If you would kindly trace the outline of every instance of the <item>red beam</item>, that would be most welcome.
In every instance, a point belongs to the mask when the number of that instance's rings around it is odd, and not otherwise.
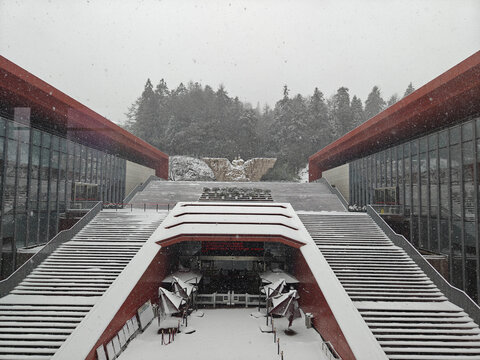
[[[156,242],[163,247],[166,247],[178,243],[188,241],[201,241],[199,242],[208,241],[234,241],[257,242],[279,242],[288,246],[296,248],[299,248],[305,244],[299,241],[282,236],[278,235],[259,235],[229,234],[225,235],[225,234],[220,235],[216,234],[183,234],[176,236]]]

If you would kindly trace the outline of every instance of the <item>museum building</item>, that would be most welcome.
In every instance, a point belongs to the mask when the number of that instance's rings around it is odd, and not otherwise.
[[[166,179],[168,175],[168,156],[20,67],[0,55],[0,240],[1,276],[7,276],[24,261],[22,254],[27,249],[47,242],[61,230],[67,228],[95,202],[120,203],[134,187],[152,175]]]
[[[480,93],[480,51],[460,63],[310,157],[310,181],[315,181],[323,176],[342,193],[350,205],[360,208],[370,204],[384,217],[395,230],[408,238],[412,244],[426,254],[437,254],[444,255],[448,264],[447,276],[453,285],[465,291],[476,301],[480,298],[479,231]]]

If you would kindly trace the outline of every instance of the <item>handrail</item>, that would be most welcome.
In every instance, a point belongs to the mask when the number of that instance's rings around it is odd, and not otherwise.
[[[372,219],[395,245],[403,249],[415,262],[435,284],[451,302],[460,307],[478,324],[480,324],[480,307],[463,291],[451,285],[418,251],[404,236],[396,233],[370,205],[367,205],[367,213]]]
[[[335,359],[336,360],[342,360],[342,359],[339,354],[338,354],[330,341],[323,341],[322,344],[322,350],[324,350],[326,356],[328,356],[329,360]]]
[[[123,201],[123,203],[128,203],[138,192],[143,191],[150,182],[154,180],[164,180],[154,175],[150,175],[149,178],[142,183],[139,184],[131,190],[129,194],[127,195]]]
[[[349,203],[347,201],[338,189],[330,184],[326,178],[322,177],[319,182],[321,182],[325,184],[333,194],[337,195],[337,196],[342,204],[348,212]]]
[[[85,226],[102,210],[102,202],[97,202],[97,204],[91,209],[75,224],[69,229],[61,231],[55,236],[39,251],[7,278],[1,281],[0,282],[0,297],[7,295],[12,290],[22,281],[41,263],[54,251],[56,250],[58,246],[70,240]]]

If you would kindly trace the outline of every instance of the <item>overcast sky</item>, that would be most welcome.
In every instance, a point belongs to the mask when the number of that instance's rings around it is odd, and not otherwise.
[[[402,94],[410,81],[418,88],[480,49],[480,0],[398,0],[237,1],[105,0],[0,0],[0,54],[113,121],[123,122],[128,108],[140,94],[148,77],[155,85],[163,77],[171,89],[181,82],[196,81],[215,87],[223,83],[230,96],[235,96],[254,105],[268,103],[272,106],[282,95],[282,85],[287,84],[293,94],[310,95],[316,86],[329,97],[341,86],[349,87],[351,97],[355,94],[365,100],[373,85],[379,85],[385,100],[394,93]]]

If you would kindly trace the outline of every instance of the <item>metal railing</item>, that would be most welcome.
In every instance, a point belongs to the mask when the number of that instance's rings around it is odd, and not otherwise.
[[[323,341],[322,344],[322,350],[325,354],[327,356],[328,360],[342,360],[342,358],[340,356],[336,351],[330,341]]]
[[[140,210],[144,211],[151,210],[157,211],[164,210],[170,211],[177,203],[156,203],[138,202],[120,203],[104,202],[103,205],[103,209],[109,209],[118,210],[122,209],[130,211],[136,210]]]
[[[460,307],[478,324],[480,324],[480,307],[463,291],[451,285],[419,252],[405,237],[394,232],[394,231],[375,210],[372,206],[368,205],[367,208],[367,213],[372,219],[395,245],[401,248],[406,252],[434,283],[451,302]]]
[[[0,282],[0,297],[7,295],[12,290],[22,281],[42,262],[54,251],[58,248],[58,246],[70,240],[84,227],[102,210],[102,202],[97,202],[95,206],[73,226],[69,229],[61,231],[54,237],[39,251],[7,278],[1,281]]]
[[[333,194],[337,195],[337,196],[342,204],[345,208],[347,211],[349,205],[347,201],[338,189],[330,184],[326,178],[322,177],[319,182],[321,182],[325,184]]]
[[[159,180],[164,181],[164,179],[162,179],[154,175],[152,175],[148,178],[142,183],[137,185],[135,188],[133,188],[123,201],[123,203],[129,203],[137,193],[143,191],[150,182],[155,180]]]
[[[200,294],[197,294],[195,298],[195,303],[198,305],[209,305],[215,307],[218,305],[226,305],[228,306],[243,305],[246,307],[252,306],[265,305],[265,297],[260,295],[251,294],[245,293],[236,293],[232,291],[228,291],[227,293]]]

